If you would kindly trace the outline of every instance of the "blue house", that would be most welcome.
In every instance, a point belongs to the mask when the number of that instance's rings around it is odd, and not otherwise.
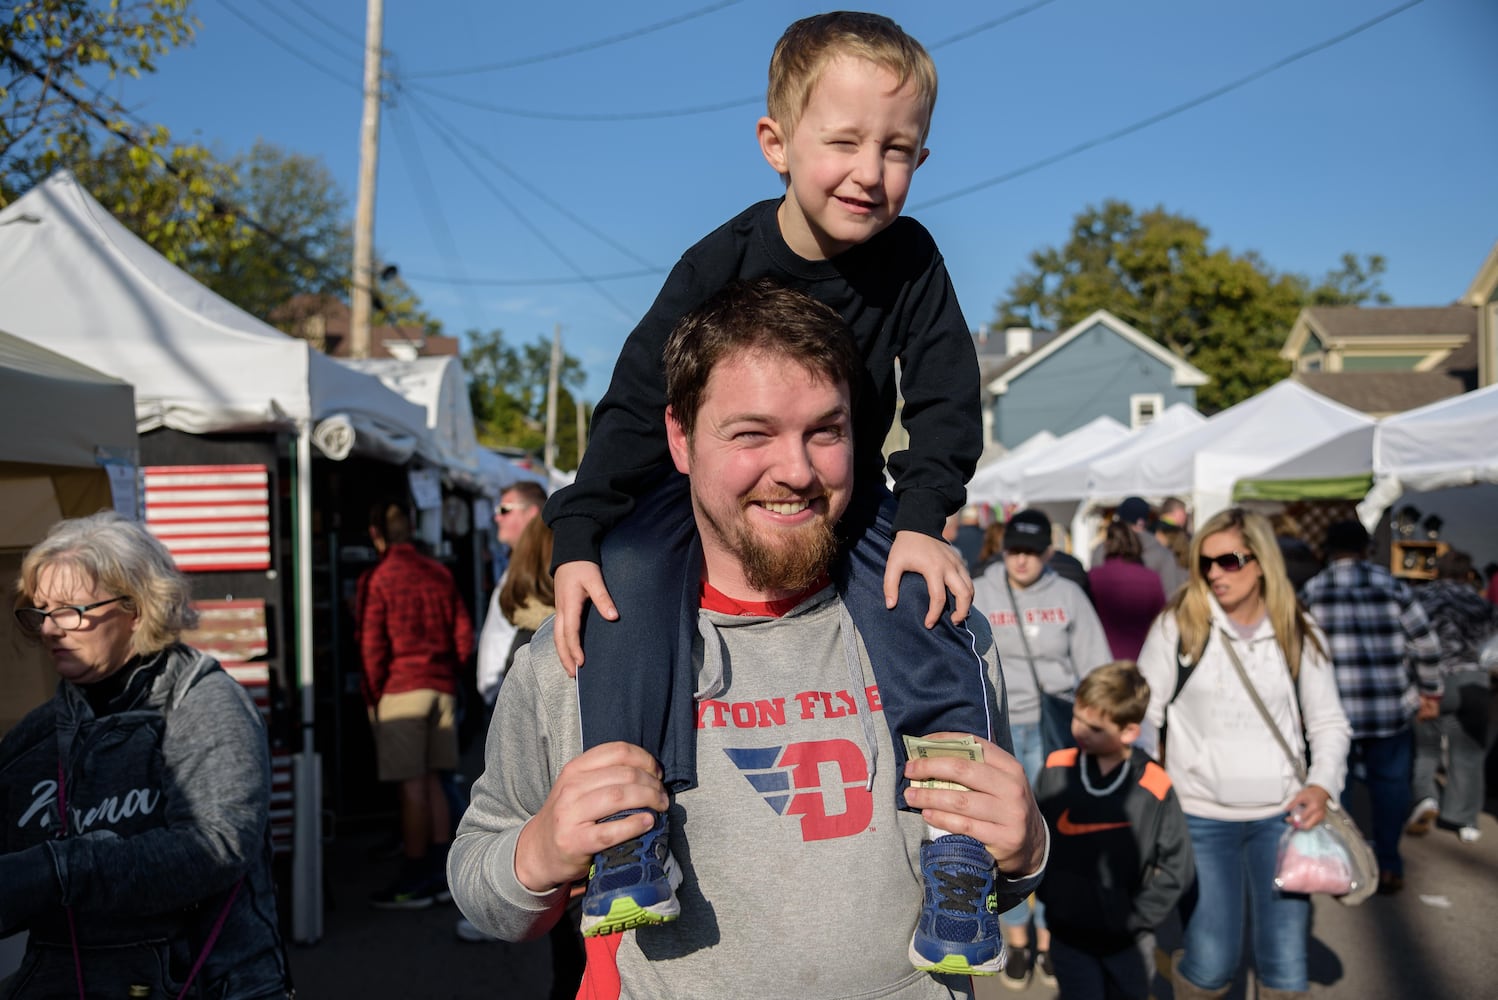
[[[1007,329],[1001,339],[980,333],[977,344],[983,371],[986,430],[988,440],[1010,450],[1043,429],[1059,436],[1102,416],[1110,416],[1132,429],[1146,425],[1173,403],[1196,405],[1196,387],[1205,384],[1210,377],[1106,310],[1099,310],[1064,332],[1040,335],[1024,328]]]

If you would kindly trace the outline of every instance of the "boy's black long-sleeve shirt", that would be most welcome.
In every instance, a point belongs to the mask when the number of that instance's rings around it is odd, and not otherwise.
[[[1160,925],[1195,877],[1194,860],[1184,814],[1165,770],[1137,748],[1120,766],[1125,774],[1100,775],[1096,763],[1073,748],[1052,752],[1036,784],[1036,801],[1052,833],[1050,855],[1038,896],[1046,905],[1046,921],[1053,934],[1072,946],[1101,956],[1130,948],[1134,939]]]
[[[929,233],[916,221],[903,217],[865,243],[826,261],[808,261],[795,254],[782,238],[776,218],[780,198],[754,204],[688,250],[674,268],[652,306],[628,338],[617,361],[609,388],[595,410],[588,448],[574,483],[552,496],[543,515],[554,530],[554,565],[576,560],[598,561],[601,536],[631,512],[636,499],[670,466],[665,434],[664,344],[679,319],[733,281],[770,278],[822,301],[839,313],[851,329],[865,366],[862,384],[854,388],[856,477],[861,492],[881,482],[884,464],[881,450],[896,411],[896,361],[900,367],[898,394],[904,398],[902,418],[911,446],[889,457],[898,507],[894,528],[939,537],[946,516],[960,508],[982,447],[978,369],[973,343],[939,251]]]

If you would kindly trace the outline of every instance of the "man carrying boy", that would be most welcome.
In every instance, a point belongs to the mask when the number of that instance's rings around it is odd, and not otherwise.
[[[1038,882],[1047,836],[1000,719],[998,743],[982,742],[982,759],[911,759],[905,777],[956,782],[968,791],[911,786],[906,797],[921,814],[895,809],[891,735],[875,716],[881,709],[865,642],[829,581],[834,525],[849,503],[854,476],[850,387],[857,361],[837,315],[804,296],[764,282],[729,288],[683,322],[666,349],[671,452],[676,466],[689,475],[701,585],[691,617],[697,658],[699,782],[669,799],[657,760],[637,746],[618,743],[582,749],[576,689],[560,663],[545,625],[517,657],[499,698],[484,774],[477,780],[449,862],[453,894],[468,919],[509,940],[533,939],[560,916],[570,884],[585,877],[593,857],[639,837],[650,823],[638,810],[671,811],[670,853],[680,860],[680,921],[589,940],[584,994],[633,998],[687,996],[868,996],[920,998],[966,995],[966,983],[911,969],[906,953],[925,943],[919,870],[932,864],[927,822],[967,833],[982,847],[937,884],[944,893],[977,897],[990,926],[961,932],[973,943],[997,936],[996,910],[1013,904]],[[995,666],[987,623],[974,620],[979,656]],[[938,970],[947,973],[970,963],[964,952]]]
[[[1149,703],[1149,687],[1132,662],[1118,661],[1099,667],[1086,676],[1077,690],[1072,731],[1078,747],[1052,752],[1037,784],[1036,797],[1052,834],[1052,851],[1038,895],[1047,907],[1052,959],[1060,991],[1068,1000],[1145,1000],[1153,973],[1154,929],[1166,918],[1194,878],[1194,862],[1184,816],[1165,770],[1133,746]]]
[[[584,747],[618,740],[644,747],[659,761],[669,791],[686,791],[698,782],[692,617],[699,595],[687,487],[669,461],[663,414],[662,345],[678,320],[734,281],[770,278],[830,306],[851,329],[862,363],[853,381],[859,401],[852,417],[858,487],[838,527],[840,552],[829,568],[838,593],[871,651],[898,766],[905,756],[900,737],[947,731],[993,739],[997,707],[965,619],[974,589],[961,557],[940,538],[945,517],[960,508],[982,443],[978,372],[972,340],[936,245],[919,223],[899,216],[925,148],[937,86],[934,65],[925,50],[886,17],[841,11],[803,19],[788,28],[771,57],[767,114],[757,124],[761,152],[787,185],[784,198],[756,203],[683,254],[652,307],[623,347],[609,390],[595,412],[591,443],[574,485],[553,496],[544,515],[555,531],[556,652],[569,673],[587,659],[578,677]],[[599,859],[583,907],[586,934],[609,934],[636,919],[673,919],[669,886],[646,856],[664,832],[664,817],[648,836]],[[911,448],[890,457],[895,499],[884,490],[882,447],[900,395]],[[944,615],[950,590],[955,599],[952,615]]]

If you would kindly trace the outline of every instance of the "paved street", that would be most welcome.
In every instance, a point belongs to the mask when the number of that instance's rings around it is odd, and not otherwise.
[[[1452,831],[1437,831],[1424,839],[1406,838],[1407,889],[1397,897],[1375,897],[1361,907],[1348,909],[1324,897],[1316,900],[1311,951],[1312,996],[1374,1000],[1438,1000],[1498,995],[1498,947],[1492,935],[1498,924],[1498,819],[1482,816],[1483,839],[1475,845],[1461,845]],[[330,901],[322,944],[293,948],[292,959],[299,995],[312,1000],[323,998],[477,1000],[545,998],[549,979],[547,943],[466,945],[453,936],[457,912],[451,905],[415,912],[382,912],[369,908],[365,898],[388,877],[394,863],[371,864],[365,857],[376,836],[348,837],[328,849]],[[1037,984],[1018,994],[989,981],[979,984],[981,1000],[1018,996],[1047,1000],[1056,992]],[[1239,985],[1232,997],[1253,997]],[[1158,1000],[1171,995],[1163,986],[1156,994]]]

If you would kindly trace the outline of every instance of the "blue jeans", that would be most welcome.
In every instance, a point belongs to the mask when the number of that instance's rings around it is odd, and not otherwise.
[[[1231,984],[1240,965],[1246,895],[1254,967],[1258,981],[1265,987],[1286,991],[1307,990],[1307,952],[1310,905],[1309,896],[1281,893],[1274,885],[1278,845],[1286,825],[1281,815],[1250,822],[1215,821],[1187,814],[1186,818],[1196,862],[1196,884],[1183,901],[1185,955],[1177,971],[1193,984],[1211,991]]]
[[[1043,768],[1045,759],[1040,723],[1036,721],[1029,723],[1010,723],[1010,731],[1013,742],[1013,754],[1024,770],[1030,784],[1033,789]],[[1037,931],[1046,927],[1044,906],[1037,897],[1032,896],[1000,915],[1001,925],[1007,928],[1024,926],[1031,922],[1033,904],[1033,921]]]
[[[1405,823],[1412,807],[1413,755],[1413,729],[1407,728],[1390,736],[1353,739],[1349,755],[1348,775],[1362,780],[1369,791],[1374,848],[1380,871],[1403,876],[1403,866],[1398,847]],[[1349,796],[1345,786],[1341,803],[1347,808]]]

